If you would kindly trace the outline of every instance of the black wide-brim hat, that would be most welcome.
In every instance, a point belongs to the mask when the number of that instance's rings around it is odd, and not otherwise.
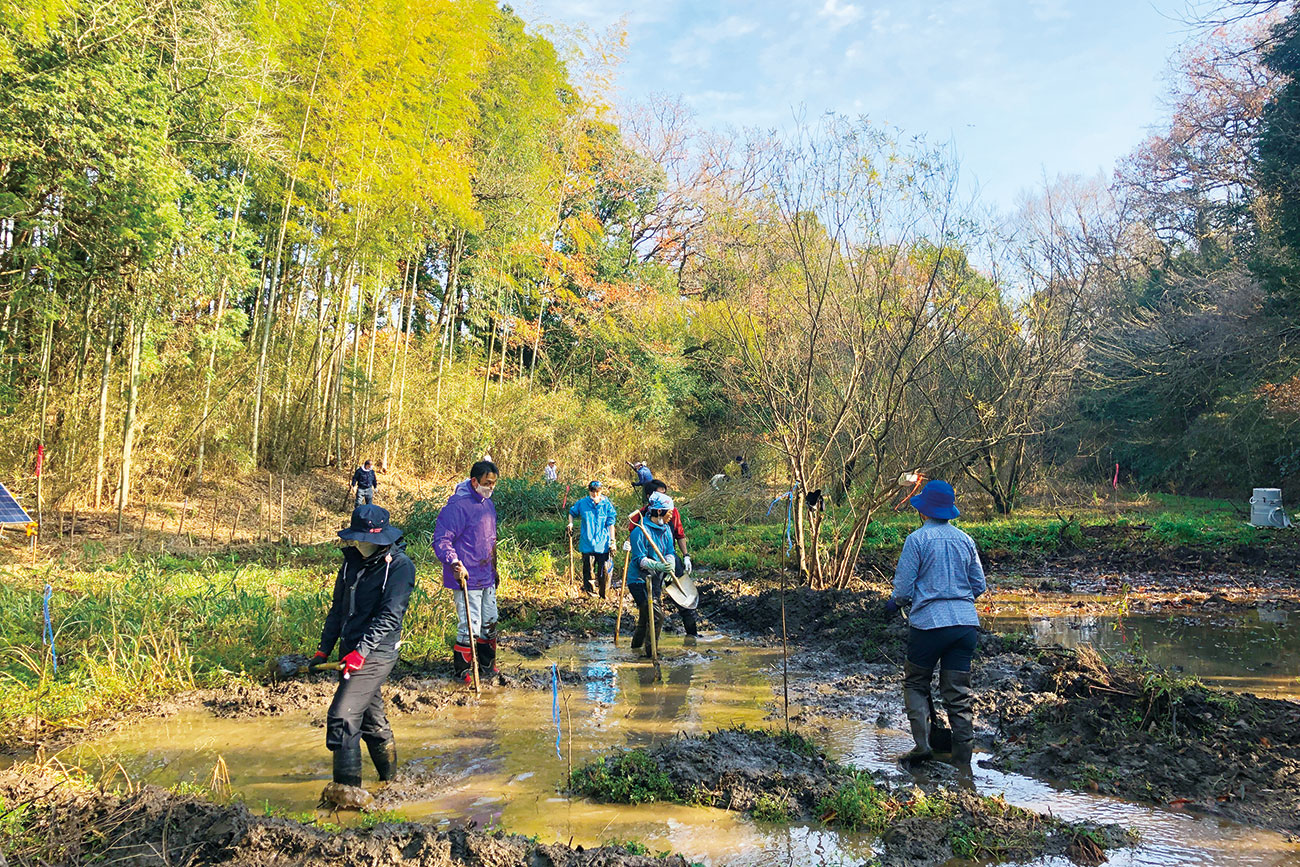
[[[382,546],[392,544],[402,537],[403,531],[389,523],[390,517],[386,509],[373,505],[361,505],[354,509],[349,527],[337,532],[340,538],[346,540],[371,543]]]

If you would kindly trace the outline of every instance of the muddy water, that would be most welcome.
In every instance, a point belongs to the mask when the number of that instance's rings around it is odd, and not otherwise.
[[[593,679],[560,690],[561,737],[558,757],[550,690],[489,689],[479,701],[431,716],[393,715],[405,774],[423,781],[400,806],[402,816],[434,822],[474,822],[552,841],[587,845],[616,840],[640,840],[654,850],[672,850],[712,866],[860,864],[872,853],[872,840],[804,825],[766,826],[722,810],[667,805],[613,806],[568,799],[558,793],[569,769],[613,746],[644,745],[680,732],[695,733],[738,724],[769,725],[780,687],[780,652],[717,640],[686,651],[672,638],[664,648],[663,682],[655,684],[651,668],[605,642],[553,648],[552,660],[584,669]],[[224,720],[196,711],[133,726],[62,757],[94,770],[120,765],[133,777],[162,785],[206,780],[220,755],[228,765],[232,787],[251,807],[310,813],[330,770],[323,744],[323,704],[319,711],[270,719]],[[1110,863],[1140,865],[1171,864],[1275,865],[1300,863],[1300,847],[1287,844],[1278,835],[1083,794],[1062,792],[1027,778],[980,769],[977,782],[983,793],[1005,792],[1011,802],[1064,816],[1115,821],[1137,828],[1145,838],[1141,846],[1115,854]],[[816,719],[816,735],[838,759],[884,771],[893,769],[888,757],[904,750],[907,737],[899,731],[853,721]]]
[[[1029,631],[1038,643],[1074,647],[1088,644],[1104,652],[1138,650],[1155,663],[1196,676],[1207,684],[1229,690],[1279,698],[1300,698],[1300,617],[1283,611],[1269,610],[1206,614],[1136,614],[1074,613],[1070,608],[1080,598],[1069,596],[1047,597],[1040,593],[1027,608],[1026,602],[992,602],[989,612],[981,611],[982,620],[989,629],[1000,632]]]

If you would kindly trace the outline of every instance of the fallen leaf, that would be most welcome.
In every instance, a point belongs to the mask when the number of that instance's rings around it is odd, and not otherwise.
[[[1180,807],[1192,803],[1190,799],[1184,797],[1180,797],[1169,802],[1169,806],[1174,807]]]

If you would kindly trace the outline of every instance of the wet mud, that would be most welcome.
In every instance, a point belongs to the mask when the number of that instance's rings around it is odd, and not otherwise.
[[[980,703],[986,717],[996,713],[997,739],[994,766],[1067,783],[1088,790],[1227,816],[1235,821],[1300,834],[1300,702],[1215,691],[1143,665],[1106,665],[1093,651],[1075,652],[1052,651],[1024,664],[1012,675],[990,684]]]
[[[559,867],[688,867],[684,858],[675,855],[663,858],[631,854],[616,845],[585,850],[562,845],[545,845],[521,836],[461,829],[439,830],[424,824],[398,823],[334,832],[286,819],[255,815],[242,804],[218,804],[148,786],[124,794],[101,791],[47,769],[25,766],[0,771],[0,795],[9,811],[8,822],[20,831],[7,847],[5,856],[10,867],[35,867],[52,864],[72,866],[109,863],[123,867],[170,867],[174,865],[248,865],[252,867],[372,867],[380,864],[419,867],[516,867],[520,865],[551,865]]]
[[[1083,864],[1102,863],[1105,850],[1131,844],[1135,839],[1118,825],[1070,824],[957,789],[891,789],[883,780],[831,761],[802,736],[740,728],[716,731],[700,736],[681,736],[655,744],[647,750],[617,751],[574,772],[573,791],[601,800],[624,803],[654,798],[742,811],[762,819],[771,815],[882,830],[885,851],[877,862],[886,865],[942,864],[958,856],[998,860],[1062,856]]]

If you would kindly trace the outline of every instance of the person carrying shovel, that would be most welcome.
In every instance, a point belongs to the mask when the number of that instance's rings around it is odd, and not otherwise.
[[[453,592],[458,620],[457,637],[452,656],[454,677],[467,683],[475,682],[477,674],[487,676],[496,673],[497,619],[496,588],[500,582],[496,559],[497,511],[491,500],[499,474],[496,465],[488,460],[480,460],[471,467],[470,478],[458,484],[437,518],[434,535],[434,553],[443,565],[443,585]],[[477,660],[477,673],[472,669]]]
[[[670,517],[674,510],[673,500],[663,493],[654,493],[650,496],[645,520],[641,521],[630,534],[630,568],[627,587],[638,607],[638,621],[631,645],[633,649],[644,648],[645,657],[654,657],[662,622],[661,599],[664,579],[673,574],[676,559]],[[649,629],[652,599],[654,626],[653,635]]]
[[[970,536],[949,523],[960,515],[951,484],[933,479],[909,502],[923,517],[923,525],[907,536],[896,569],[892,596],[885,606],[887,613],[894,613],[910,601],[909,638],[903,681],[904,706],[915,743],[913,749],[898,758],[901,764],[909,767],[932,757],[931,725],[932,721],[931,680],[936,663],[940,664],[939,687],[951,726],[952,764],[969,776],[973,736],[973,691],[971,685],[971,662],[977,644],[979,620],[974,602],[986,589],[986,581],[976,545]]]
[[[362,505],[353,510],[349,527],[338,532],[343,548],[343,562],[335,582],[332,601],[312,663],[324,663],[338,643],[342,673],[326,719],[326,744],[333,754],[333,782],[358,788],[361,784],[362,764],[360,742],[364,740],[381,782],[393,780],[398,762],[394,738],[385,713],[381,689],[398,659],[403,620],[414,585],[414,566],[401,544],[402,531],[390,524],[388,511],[375,505]]]
[[[686,535],[679,510],[674,507],[670,513],[667,524],[671,531],[674,544],[682,555],[674,560],[674,574],[679,580],[691,575],[693,567],[688,548]],[[674,599],[674,605],[681,615],[683,628],[686,636],[685,642],[688,646],[695,644],[698,634],[698,621],[696,609],[682,606]],[[644,520],[650,508],[648,504],[633,512],[629,517],[629,533]],[[649,482],[649,491],[667,494],[667,486],[665,482],[656,479]]]
[[[605,496],[602,484],[599,480],[592,480],[588,486],[588,495],[574,503],[569,510],[570,518],[567,532],[572,536],[574,516],[580,519],[579,550],[582,556],[582,591],[590,596],[599,587],[599,597],[606,598],[607,580],[607,564],[614,549],[615,524],[617,520],[617,510]],[[596,573],[593,586],[593,567]]]

